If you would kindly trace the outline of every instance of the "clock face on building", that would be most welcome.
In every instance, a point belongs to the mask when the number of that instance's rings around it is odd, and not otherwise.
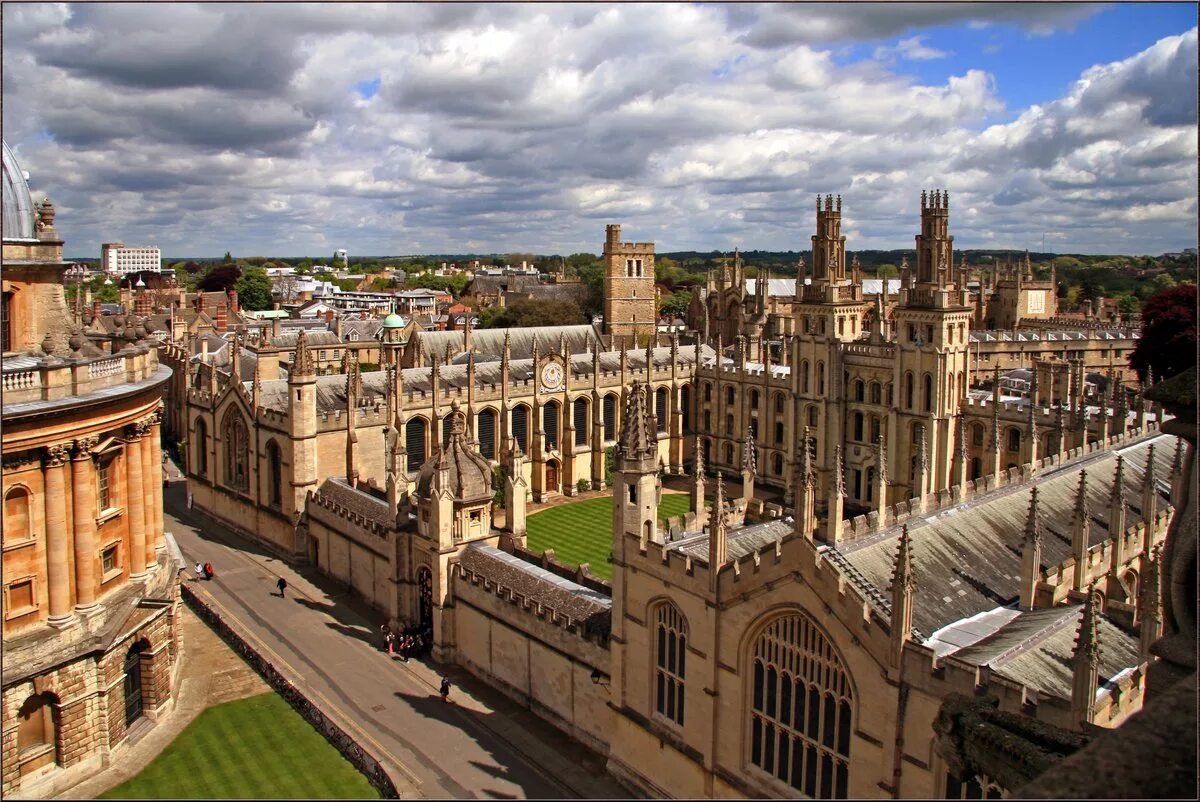
[[[563,382],[563,369],[558,363],[552,362],[545,365],[542,371],[541,380],[544,391],[555,391],[561,389]]]

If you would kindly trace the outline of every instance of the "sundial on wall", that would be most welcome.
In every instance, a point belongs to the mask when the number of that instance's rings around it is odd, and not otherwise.
[[[541,388],[542,392],[555,392],[562,389],[564,376],[562,367],[559,363],[551,361],[544,365],[541,372]]]

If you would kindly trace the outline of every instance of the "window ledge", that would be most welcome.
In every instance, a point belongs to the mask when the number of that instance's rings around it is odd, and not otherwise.
[[[26,616],[36,612],[40,608],[36,604],[32,606],[14,609],[5,611],[4,620],[9,621]]]
[[[37,542],[36,537],[31,537],[18,540],[13,540],[3,544],[2,551],[6,552],[28,546]]]
[[[54,744],[40,744],[24,748],[18,755],[18,762],[25,763],[34,760],[56,750]]]
[[[104,509],[96,519],[96,524],[98,527],[119,516],[124,512],[124,508],[122,507]]]
[[[100,583],[102,586],[124,574],[123,568],[119,567],[103,574],[101,578]]]

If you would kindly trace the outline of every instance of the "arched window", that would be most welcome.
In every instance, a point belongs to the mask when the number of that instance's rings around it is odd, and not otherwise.
[[[882,423],[879,417],[872,416],[871,421],[871,443],[876,443],[880,441]]]
[[[712,386],[710,382],[705,382],[703,386],[704,388],[704,400],[709,403],[712,399]]]
[[[905,408],[912,409],[913,407],[914,380],[911,372],[906,372],[904,376]]]
[[[784,414],[785,410],[785,397],[783,393],[775,393],[775,412],[780,415]]]
[[[668,419],[668,394],[666,388],[659,388],[655,393],[655,410],[657,427],[657,431],[661,433],[667,431]]]
[[[28,490],[20,485],[9,490],[4,499],[3,541],[8,542],[14,542],[28,540],[31,536],[30,505],[30,494]]]
[[[588,443],[589,429],[589,423],[588,402],[586,398],[581,397],[574,400],[572,410],[574,431],[574,445],[579,446],[584,446]]]
[[[806,360],[802,360],[800,367],[801,391],[803,393],[809,393],[809,362]]]
[[[240,414],[232,408],[226,416],[223,428],[224,450],[224,484],[231,489],[245,492],[249,486],[249,448],[247,427]]]
[[[855,400],[861,402],[865,400],[865,386],[863,380],[855,380],[853,387],[854,397]]]
[[[603,397],[603,429],[605,441],[611,441],[615,439],[616,422],[616,396],[613,394],[609,394]]]
[[[984,443],[984,426],[980,423],[973,423],[971,429],[971,444],[978,447],[982,447]]]
[[[726,436],[733,436],[734,419],[734,415],[730,414],[726,416]]]
[[[930,411],[932,407],[933,393],[933,381],[932,377],[929,373],[925,373],[923,379],[922,407],[924,411]]]
[[[522,453],[528,453],[528,422],[529,410],[527,406],[523,405],[519,405],[514,407],[511,413],[511,432],[516,444],[520,449]]]
[[[732,444],[727,443],[724,450],[725,456],[724,461],[726,465],[734,465],[734,450]]]
[[[268,501],[270,506],[280,508],[282,504],[282,462],[280,449],[275,440],[270,440],[266,447],[268,466]]]
[[[882,399],[881,386],[878,382],[872,382],[870,386],[870,402],[874,404],[880,404]]]
[[[422,418],[413,418],[406,423],[405,432],[405,446],[407,453],[407,471],[418,471],[426,460],[426,420]]]
[[[816,364],[816,372],[817,394],[823,397],[825,394],[825,381],[824,366],[823,362],[819,361]]]
[[[777,420],[774,426],[775,442],[778,446],[784,443],[784,422]]]
[[[759,391],[755,389],[751,391],[751,408],[757,410],[759,407]]]
[[[729,405],[733,405],[735,402],[735,391],[733,387],[728,387],[726,394],[726,403]]]
[[[864,434],[864,418],[861,412],[855,412],[853,418],[853,440],[856,442],[862,442]]]
[[[550,401],[544,405],[542,409],[543,417],[542,426],[545,439],[546,448],[549,450],[554,450],[558,448],[558,440],[559,418],[560,407],[557,401]]]
[[[979,478],[981,475],[981,461],[979,457],[972,457],[970,461],[970,479],[974,480]]]
[[[773,457],[773,473],[778,476],[784,476],[784,460],[781,454],[776,453]]]
[[[1011,452],[1016,452],[1020,451],[1021,445],[1021,433],[1019,429],[1012,427],[1007,430],[1008,450]]]
[[[496,412],[492,409],[484,409],[479,412],[477,423],[477,429],[480,454],[488,460],[496,460]]]
[[[809,427],[816,427],[818,420],[818,409],[816,405],[810,405],[808,408],[807,418]]]
[[[46,692],[30,696],[18,710],[18,724],[17,739],[18,759],[21,763],[22,775],[44,766],[59,762],[58,743],[59,714],[57,708],[59,700],[54,694]]]
[[[681,422],[683,431],[690,431],[691,427],[691,418],[690,413],[691,409],[690,396],[690,385],[684,384],[680,390],[680,402]]]
[[[197,419],[195,425],[195,455],[193,461],[195,474],[202,478],[207,478],[208,472],[208,440],[207,427],[205,421],[201,419]]]
[[[674,604],[664,603],[658,606],[655,615],[655,660],[654,681],[655,713],[680,727],[684,724],[685,696],[685,673],[687,630],[686,620]]]
[[[851,704],[853,697],[849,676],[831,643],[808,616],[797,613],[777,618],[766,626],[753,645],[751,673],[752,688],[750,718],[750,761],[757,768],[812,798],[839,799],[848,797],[848,764],[853,727]]]
[[[448,445],[454,416],[451,414],[446,414],[441,420],[441,437],[440,442],[443,448],[444,448]]]

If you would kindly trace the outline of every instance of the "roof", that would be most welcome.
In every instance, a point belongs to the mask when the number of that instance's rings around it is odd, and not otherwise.
[[[35,222],[35,210],[25,176],[7,142],[3,142],[3,153],[2,222],[4,239],[36,239]]]
[[[477,353],[499,357],[503,354],[505,337],[509,337],[510,359],[531,359],[535,339],[540,353],[558,352],[561,339],[565,336],[568,352],[572,354],[584,354],[591,348],[602,348],[601,340],[594,327],[588,324],[581,325],[473,330],[471,336],[472,347]],[[448,346],[455,355],[464,351],[465,330],[448,331],[423,331],[415,333],[412,339],[425,353],[431,356],[443,357]]]
[[[727,562],[736,561],[757,551],[770,544],[781,540],[793,532],[793,524],[782,520],[774,520],[727,531]],[[674,550],[706,565],[709,565],[709,535],[705,532],[699,533],[687,533],[669,545],[668,550]]]
[[[387,501],[379,498],[373,494],[360,489],[349,487],[344,477],[328,477],[319,487],[318,493],[333,501],[339,506],[364,517],[368,520],[388,528],[394,526],[395,522],[391,514]]]
[[[795,278],[772,278],[768,279],[767,293],[771,297],[793,297],[795,293]],[[863,293],[867,295],[875,295],[880,293],[884,279],[862,279]],[[887,279],[888,293],[894,295],[899,293],[901,283],[899,279]],[[745,282],[746,293],[752,295],[756,293],[757,287],[757,278],[747,278]],[[804,282],[807,286],[812,283],[811,278],[806,278]]]
[[[550,609],[581,625],[587,634],[606,635],[611,631],[611,598],[605,594],[585,587],[498,549],[478,542],[468,544],[459,557],[459,567],[465,571],[482,577],[501,587],[520,595],[530,602]]]
[[[1116,454],[1123,455],[1127,527],[1141,521],[1140,499],[1147,447],[1154,443],[1157,476],[1169,477],[1177,437],[1157,434],[1120,449],[1102,452],[1037,475],[1030,482],[1004,487],[967,503],[906,520],[912,542],[914,569],[920,581],[912,625],[922,632],[934,632],[989,610],[1012,603],[1018,597],[1021,568],[1021,546],[1029,503],[1029,487],[1038,485],[1043,567],[1061,564],[1071,556],[1070,536],[1080,469],[1086,469],[1088,508],[1091,516],[1090,545],[1094,546],[1109,540],[1108,513],[1113,501],[1113,485]],[[890,588],[900,526],[892,526],[880,533],[844,543],[834,549],[878,591],[886,594]],[[1159,481],[1160,500],[1169,502],[1169,487]]]
[[[448,441],[442,449],[435,446],[434,452],[421,468],[417,481],[417,495],[425,499],[437,491],[448,490],[455,500],[474,502],[491,499],[493,494],[492,483],[492,470],[489,463],[478,451],[478,446],[465,435],[465,416],[460,410],[460,403],[456,398],[451,405],[451,424]]]

